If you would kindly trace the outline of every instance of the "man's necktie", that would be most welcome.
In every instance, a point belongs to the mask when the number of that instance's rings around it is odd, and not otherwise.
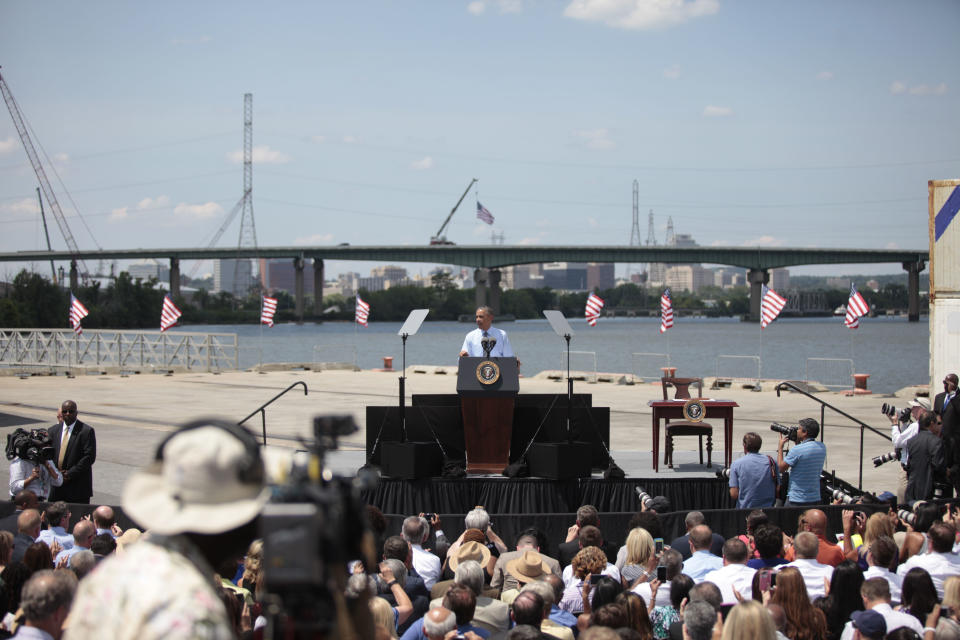
[[[58,460],[58,468],[62,469],[65,451],[69,440],[69,431],[67,425],[63,424],[63,430],[61,439],[60,450]]]

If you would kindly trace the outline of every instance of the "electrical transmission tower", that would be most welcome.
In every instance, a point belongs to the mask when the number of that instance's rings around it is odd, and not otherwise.
[[[665,243],[666,246],[674,246],[676,241],[673,223],[671,215],[668,220]]]
[[[250,247],[257,248],[257,241],[252,196],[252,94],[247,92],[244,96],[244,109],[243,118],[244,122],[243,143],[243,188],[241,222],[239,234],[238,248]],[[234,263],[233,294],[237,297],[245,296],[255,281],[252,277],[254,265],[247,259],[242,259],[238,257]],[[241,264],[246,268],[241,273]],[[245,270],[249,266],[249,273]]]
[[[637,247],[641,246],[639,225],[639,189],[638,180],[633,180],[633,195],[632,218],[631,236],[629,245],[632,247]],[[628,263],[626,273],[626,277],[628,281],[631,279],[631,272],[633,269],[633,265]]]
[[[505,239],[505,235],[502,231],[499,233],[495,232],[491,232],[491,244],[496,245],[504,245]]]
[[[656,246],[657,243],[655,235],[654,214],[651,208],[648,215],[648,230],[646,242],[646,246]]]

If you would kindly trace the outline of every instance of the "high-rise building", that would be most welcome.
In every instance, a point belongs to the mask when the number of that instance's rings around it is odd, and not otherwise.
[[[291,293],[295,292],[296,269],[293,258],[284,258],[280,259],[260,259],[260,271],[265,289],[272,292],[283,291]],[[304,285],[304,292],[313,292],[314,269],[308,260],[303,269]]]
[[[214,261],[214,292],[225,291],[243,296],[256,284],[253,274],[253,267],[251,259],[220,259]]]
[[[790,285],[790,273],[788,269],[784,268],[778,268],[776,269],[771,269],[769,273],[770,278],[770,282],[769,286],[778,292],[786,291]]]

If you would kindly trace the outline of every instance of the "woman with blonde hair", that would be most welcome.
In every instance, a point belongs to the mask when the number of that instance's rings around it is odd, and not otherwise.
[[[960,613],[960,576],[949,576],[943,583],[943,591],[944,595],[941,604],[942,607],[948,607],[954,610],[955,614]]]
[[[645,529],[638,527],[631,530],[626,541],[627,558],[621,570],[621,579],[625,588],[631,588],[642,582],[650,581],[654,577],[651,572],[655,570],[657,559],[654,550],[654,542],[652,537]]]
[[[721,640],[776,640],[776,629],[772,617],[765,607],[755,600],[746,600],[735,606],[729,613],[723,624],[723,630]]]
[[[798,569],[794,567],[786,567],[777,573],[776,586],[770,601],[781,606],[787,619],[785,635],[792,640],[823,640],[827,634],[827,623],[825,614],[811,604],[803,578]]]
[[[857,562],[861,569],[866,570],[870,567],[866,559],[866,555],[872,543],[879,538],[885,536],[893,538],[894,532],[894,526],[887,514],[879,512],[874,513],[867,518],[865,524],[859,521],[863,527],[862,544],[855,546],[858,523],[857,512],[846,510],[842,513],[844,533],[843,546],[844,553],[847,559]],[[891,570],[897,565],[899,559],[895,556],[892,567],[885,567]]]
[[[387,630],[391,638],[397,639],[395,610],[386,599],[376,596],[369,598],[368,604],[374,625],[378,625]]]
[[[253,592],[256,586],[258,577],[262,569],[263,553],[263,539],[256,539],[249,546],[244,561],[243,573],[238,585]]]

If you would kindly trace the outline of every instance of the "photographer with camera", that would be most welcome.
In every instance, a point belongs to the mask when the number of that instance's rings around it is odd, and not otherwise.
[[[790,480],[786,506],[807,506],[821,503],[820,478],[826,455],[826,446],[821,442],[817,442],[816,438],[820,431],[820,427],[817,421],[811,418],[804,418],[799,421],[797,427],[787,429],[780,425],[772,425],[771,429],[781,433],[778,445],[778,467],[781,472],[790,471]],[[784,456],[784,444],[791,440],[797,444]]]
[[[899,411],[894,407],[884,404],[881,410],[888,418],[891,424],[891,436],[893,445],[900,461],[900,471],[898,477],[897,497],[899,502],[906,501],[905,494],[908,481],[908,476],[907,472],[909,455],[906,449],[907,443],[918,434],[918,421],[922,412],[930,407],[924,404],[926,400],[914,399],[909,402],[909,407]]]
[[[729,482],[729,492],[732,499],[737,500],[737,509],[754,509],[774,506],[779,478],[775,463],[771,457],[759,453],[763,442],[760,435],[754,432],[749,432],[743,436],[744,455],[733,462],[730,467]]]
[[[9,495],[14,496],[22,490],[26,490],[35,494],[40,502],[47,502],[53,487],[60,487],[63,482],[63,476],[53,461],[54,449],[46,430],[36,429],[28,433],[23,429],[18,429],[8,436],[6,455],[11,460],[9,472]]]
[[[936,422],[935,415],[929,411],[924,411],[920,416],[918,422],[918,432],[907,444],[907,457],[909,461],[907,473],[908,479],[904,498],[907,503],[912,504],[918,500],[925,500],[931,498],[934,492],[934,479],[945,471],[945,461],[942,443],[940,437],[940,425]]]

